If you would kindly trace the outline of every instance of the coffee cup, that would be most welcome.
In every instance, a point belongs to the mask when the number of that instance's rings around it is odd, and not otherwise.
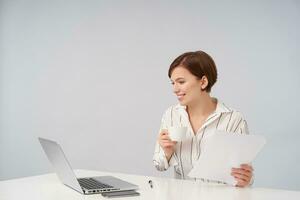
[[[187,131],[188,130],[187,127],[169,127],[168,130],[169,136],[172,141],[176,141],[179,142],[185,140]]]

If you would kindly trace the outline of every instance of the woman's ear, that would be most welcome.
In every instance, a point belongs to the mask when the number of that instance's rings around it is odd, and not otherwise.
[[[206,88],[208,85],[208,80],[206,76],[203,76],[200,81],[201,86],[201,90],[203,91],[207,89]]]

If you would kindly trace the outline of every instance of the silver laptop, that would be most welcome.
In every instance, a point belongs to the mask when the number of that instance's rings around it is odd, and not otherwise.
[[[138,186],[127,182],[117,178],[110,176],[89,177],[81,178],[77,179],[60,145],[54,141],[42,138],[38,138],[40,143],[46,154],[49,160],[53,166],[55,171],[62,183],[75,190],[83,194],[90,194],[110,192],[117,191],[121,191],[134,190],[138,189]]]

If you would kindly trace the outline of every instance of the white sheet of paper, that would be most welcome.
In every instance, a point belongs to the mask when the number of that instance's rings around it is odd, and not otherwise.
[[[227,182],[225,183],[234,185],[237,183],[232,175],[231,177],[231,167],[240,167],[240,164],[244,164],[251,163],[262,148],[266,142],[265,138],[260,135],[249,135],[233,133],[229,133],[217,131],[214,135],[203,139],[201,148],[202,150],[199,159],[195,164],[193,168],[188,175],[189,176],[195,178],[202,178],[206,179]]]

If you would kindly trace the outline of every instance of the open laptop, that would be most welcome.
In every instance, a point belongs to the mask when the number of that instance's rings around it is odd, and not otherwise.
[[[53,166],[55,171],[62,183],[75,190],[83,194],[90,194],[110,192],[117,191],[121,191],[134,190],[138,189],[138,186],[127,182],[117,178],[110,176],[89,177],[81,178],[77,179],[60,145],[54,141],[42,138],[38,138],[40,143],[46,154],[49,160]]]

